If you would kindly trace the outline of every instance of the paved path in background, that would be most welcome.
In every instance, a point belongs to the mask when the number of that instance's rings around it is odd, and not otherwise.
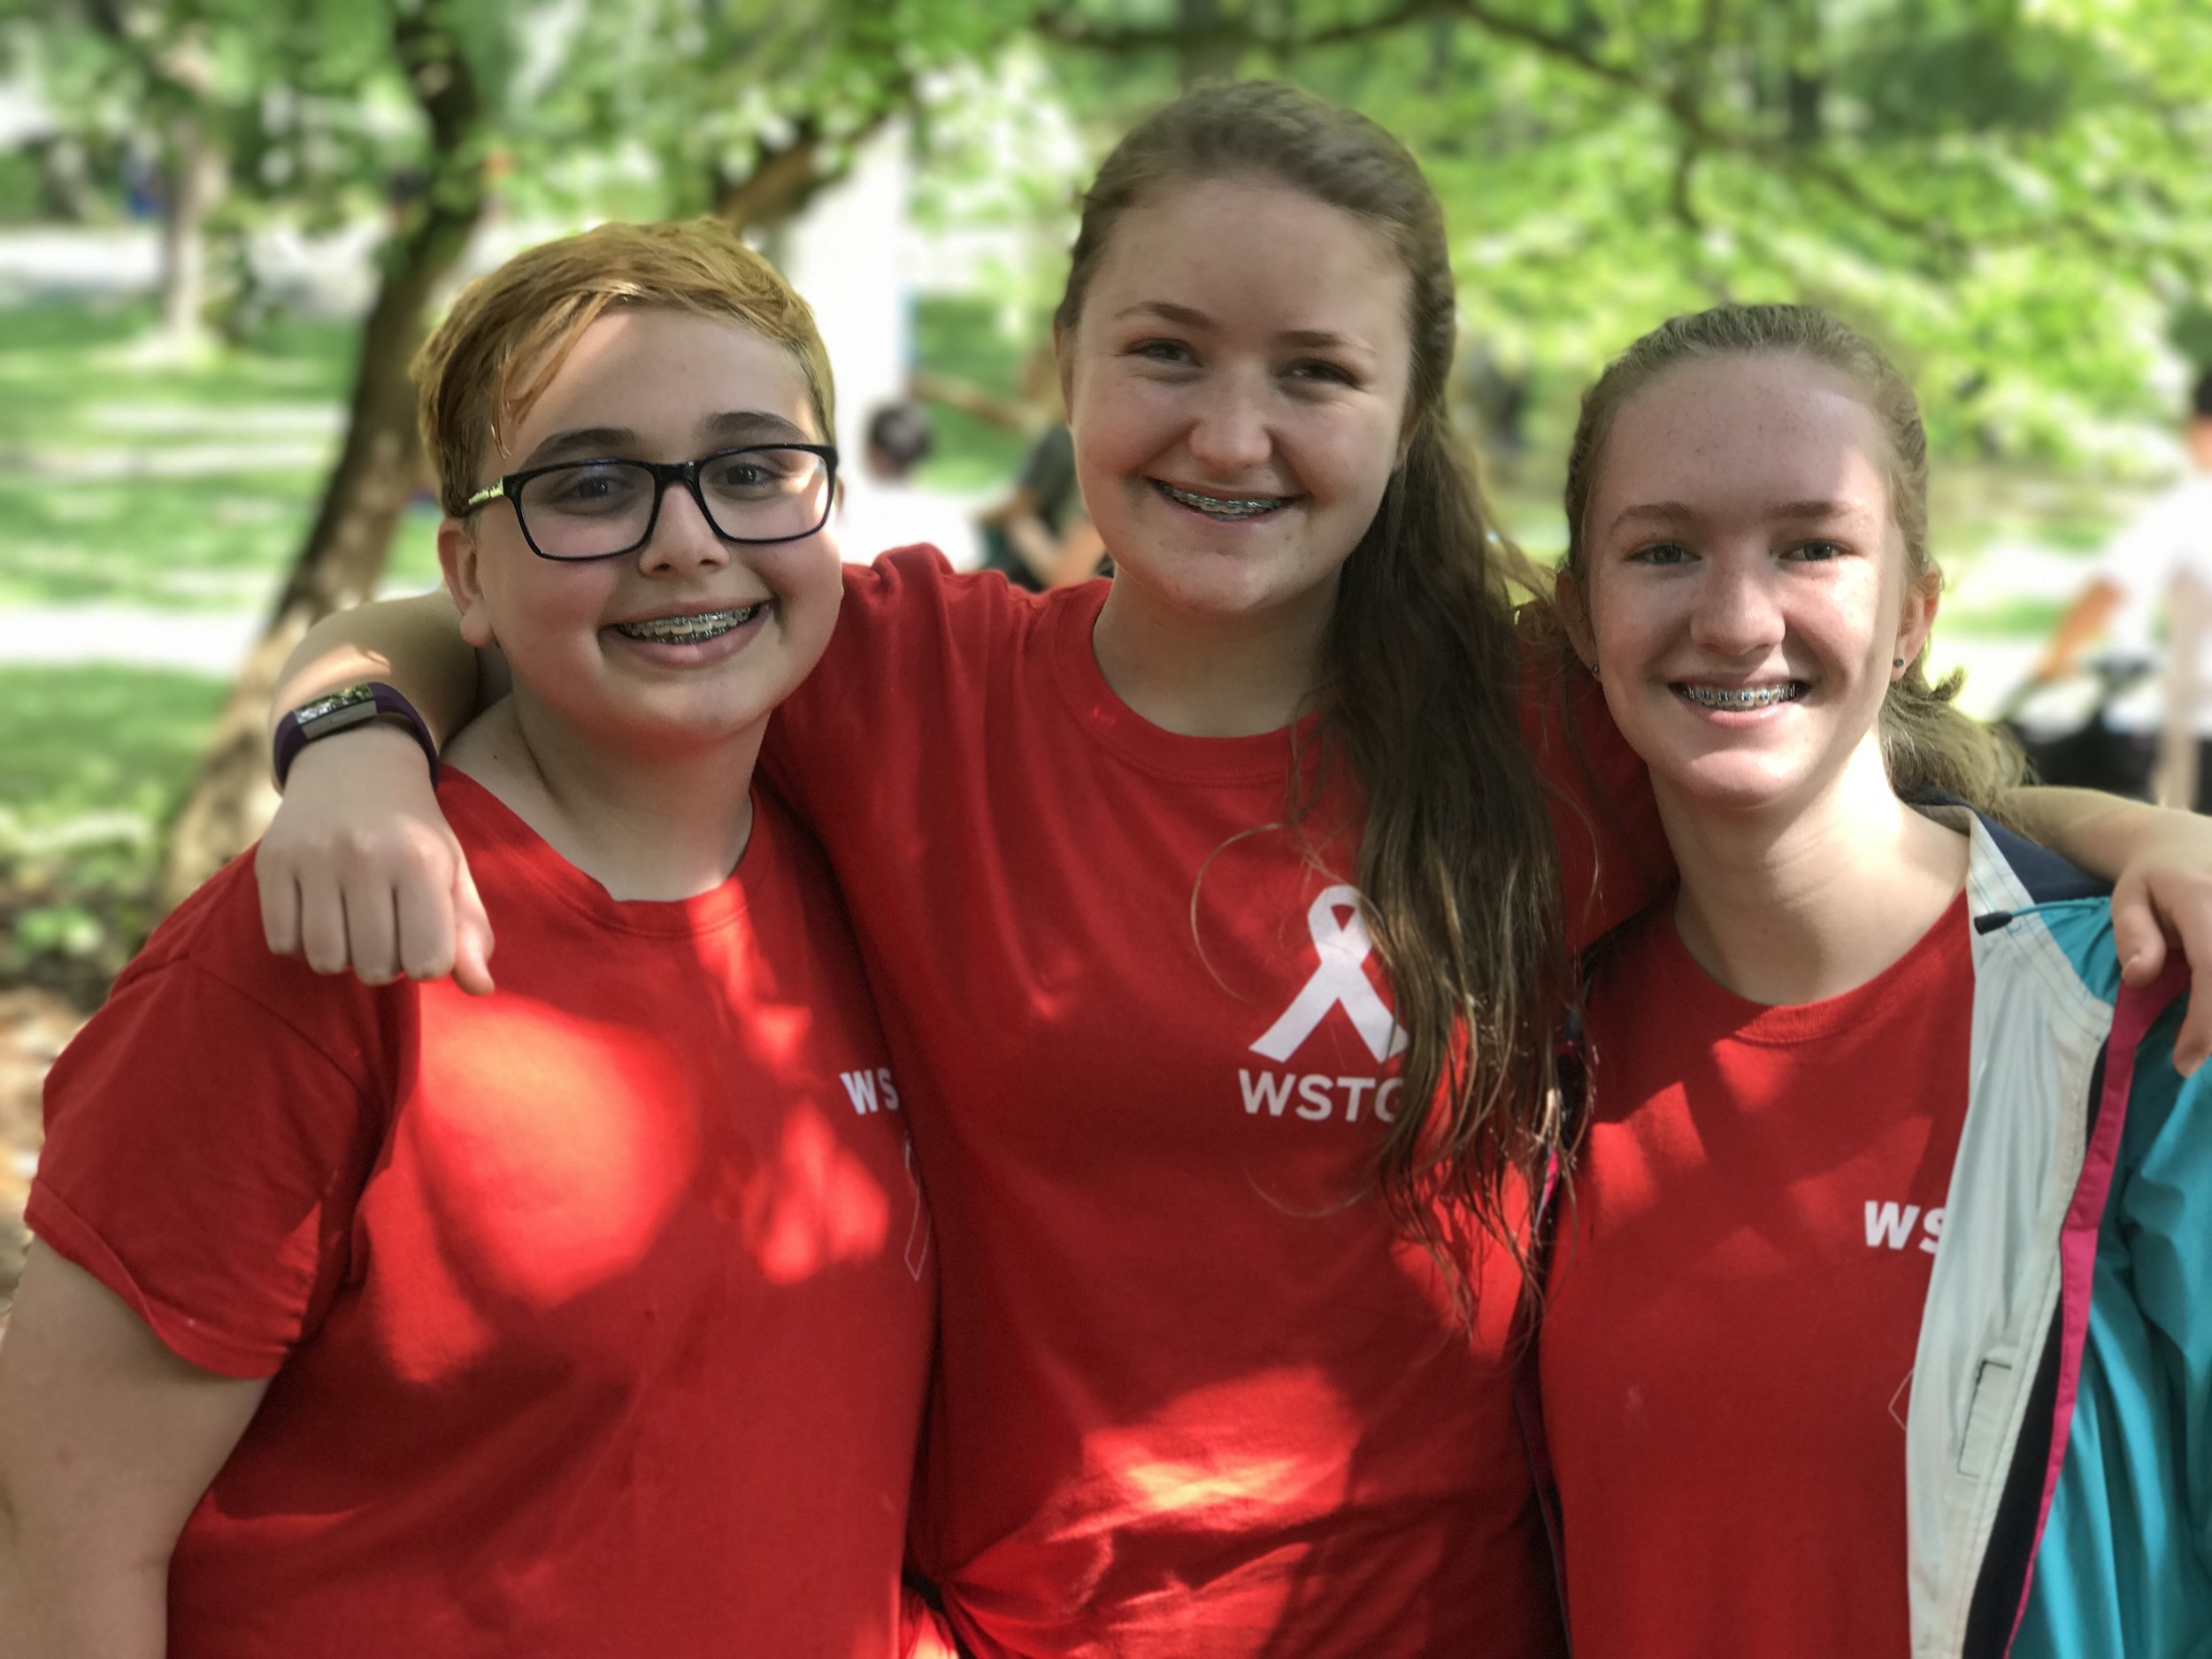
[[[0,608],[0,666],[104,664],[188,671],[227,676],[235,670],[257,633],[263,616],[259,611],[215,613],[194,611],[157,611],[98,604]]]

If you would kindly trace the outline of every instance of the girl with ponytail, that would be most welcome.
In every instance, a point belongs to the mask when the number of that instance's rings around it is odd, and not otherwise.
[[[1571,460],[1562,611],[1621,731],[1649,765],[1679,888],[1607,941],[1590,983],[1588,1120],[1555,1231],[1540,1365],[1575,1652],[1585,1659],[1752,1659],[1758,1655],[2181,1654],[2212,1624],[2212,1495],[2203,1479],[2212,1398],[2212,1127],[2202,1087],[2174,1066],[2180,976],[2144,991],[2123,987],[2108,898],[2080,870],[2009,833],[1986,813],[2018,774],[2017,757],[1923,672],[1941,581],[1927,551],[1925,441],[1911,388],[1869,341],[1812,307],[1759,304],[1678,317],[1633,344],[1587,394]]]

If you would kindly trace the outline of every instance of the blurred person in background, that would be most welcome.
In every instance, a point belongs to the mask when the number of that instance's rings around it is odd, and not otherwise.
[[[2165,622],[2165,672],[2157,695],[2120,701],[2108,717],[2118,730],[2155,728],[2159,733],[2155,797],[2166,804],[2212,810],[2212,367],[2195,380],[2182,436],[2190,468],[2185,476],[2154,497],[2108,542],[2093,578],[2060,619],[2031,682],[2047,686],[2070,673],[2087,647],[2108,636],[2120,656],[2148,656],[2160,615]]]
[[[864,562],[892,548],[918,544],[935,546],[957,571],[974,568],[981,556],[976,523],[957,499],[915,483],[912,472],[934,449],[934,435],[926,411],[918,402],[905,401],[879,406],[871,416],[867,428],[866,449],[858,476],[846,480],[840,501],[840,538],[845,558]]]
[[[1047,422],[1033,440],[1010,493],[979,517],[985,549],[984,567],[1002,572],[1013,585],[1029,591],[1043,591],[1112,572],[1100,536],[1087,514],[1078,480],[1075,450],[1051,351],[1042,349],[1033,356],[1025,377],[1025,395],[1047,407]]]

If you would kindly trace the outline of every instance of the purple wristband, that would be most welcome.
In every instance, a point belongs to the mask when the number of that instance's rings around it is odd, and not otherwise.
[[[434,790],[441,776],[437,749],[425,721],[409,701],[395,687],[380,682],[361,682],[321,696],[287,714],[276,726],[272,762],[277,785],[280,790],[300,750],[308,743],[389,714],[405,720],[426,757]]]

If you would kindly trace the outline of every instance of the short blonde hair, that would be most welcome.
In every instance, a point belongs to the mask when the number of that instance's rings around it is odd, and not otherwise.
[[[440,505],[450,516],[464,513],[484,461],[529,414],[584,330],[610,307],[661,308],[735,321],[790,350],[804,378],[824,441],[833,434],[833,388],[827,354],[810,309],[771,264],[720,219],[703,219],[644,224],[612,223],[527,250],[466,288],[413,362],[422,442],[437,471]]]

